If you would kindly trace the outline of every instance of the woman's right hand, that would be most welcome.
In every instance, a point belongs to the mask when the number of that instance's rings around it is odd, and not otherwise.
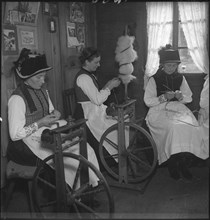
[[[58,119],[55,115],[49,114],[51,115],[47,115],[41,119],[37,121],[38,127],[39,128],[44,126],[47,127],[51,127],[51,125],[55,123]]]
[[[109,90],[113,90],[112,89],[119,86],[121,82],[119,78],[115,77],[117,78],[113,78],[112,80],[108,81],[108,82],[105,87],[105,88],[109,88]]]
[[[175,97],[175,93],[173,91],[169,91],[164,94],[165,98],[169,101]]]

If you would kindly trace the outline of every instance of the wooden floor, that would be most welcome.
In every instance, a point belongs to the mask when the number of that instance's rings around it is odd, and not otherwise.
[[[195,178],[191,182],[181,179],[183,180],[176,181],[170,178],[168,172],[167,167],[158,167],[154,175],[146,188],[145,192],[143,194],[139,191],[135,190],[129,190],[121,188],[111,187],[111,190],[114,197],[115,205],[115,212],[113,218],[116,219],[209,219],[209,164],[199,167],[197,166],[190,168]],[[7,213],[1,212],[2,219],[30,219],[29,208],[22,187],[16,189],[9,206]],[[6,191],[3,187],[1,190],[2,205],[3,204]],[[53,219],[66,219],[64,216],[57,216]],[[107,180],[111,182],[107,176]]]

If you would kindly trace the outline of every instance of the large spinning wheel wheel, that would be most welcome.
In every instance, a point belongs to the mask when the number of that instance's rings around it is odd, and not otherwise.
[[[118,109],[118,123],[114,124],[104,132],[100,140],[99,147],[99,153],[102,163],[106,169],[109,174],[120,183],[138,183],[148,179],[149,176],[151,176],[156,167],[157,163],[157,152],[156,145],[150,134],[142,127],[138,125],[133,122],[124,122],[124,118],[125,114],[131,114],[127,111],[124,115],[123,111],[124,105]],[[117,165],[110,164],[110,157],[113,157],[117,163]],[[107,146],[106,150],[109,151],[109,155],[105,155],[103,149]],[[130,105],[134,105],[132,100],[126,107]],[[118,138],[116,140],[114,143],[113,138],[114,136]],[[131,112],[135,111],[132,108]]]
[[[82,126],[78,129],[70,132],[69,135],[65,135],[65,139],[74,137],[74,133],[81,136],[74,140],[78,143],[81,142],[79,155],[65,151],[61,146],[62,140],[60,133],[63,129],[61,127],[54,131],[50,131],[50,135],[44,137],[46,141],[53,143],[52,146],[57,146],[55,152],[42,161],[40,161],[34,175],[32,187],[32,197],[35,210],[39,216],[43,218],[58,215],[61,217],[65,214],[65,216],[82,219],[91,218],[91,219],[100,218],[110,218],[114,212],[114,200],[106,180],[99,170],[81,154],[81,149],[84,150],[86,142],[84,133],[85,129]],[[68,185],[65,179],[64,166],[66,161],[71,164],[69,168],[73,171],[74,175],[72,175],[72,185]],[[91,172],[95,174],[98,179],[98,185],[94,188],[89,182],[89,175]],[[95,206],[93,198],[100,202],[100,207]],[[75,126],[66,125],[67,130]],[[69,145],[74,146],[74,141]],[[67,149],[70,146],[66,146]]]
[[[67,211],[73,216],[75,215],[76,218],[86,218],[91,216],[91,218],[110,218],[114,210],[114,204],[109,186],[103,176],[93,164],[80,155],[69,153],[63,153],[64,160],[77,160],[79,165],[77,170],[72,188],[66,184],[66,194],[64,199],[67,201]],[[51,155],[42,162],[35,171],[34,180],[32,188],[33,195],[32,193],[36,211],[40,213],[43,217],[49,214],[49,213],[58,212],[58,201],[56,197],[56,182],[53,176],[53,170],[45,164],[53,159],[53,155]],[[80,180],[80,171],[82,166],[86,166],[89,169],[95,173],[99,180],[99,183],[97,187],[92,187],[88,182],[83,184],[78,189],[76,187]],[[87,199],[94,196],[100,203],[100,207],[96,207],[95,209],[92,203]],[[39,191],[42,189],[43,193]]]

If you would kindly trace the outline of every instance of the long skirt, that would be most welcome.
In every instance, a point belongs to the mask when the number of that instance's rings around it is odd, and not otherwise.
[[[156,144],[158,153],[158,159],[159,165],[169,159],[171,155],[176,154],[182,152],[189,152],[202,159],[206,159],[208,156],[206,153],[201,131],[199,124],[192,112],[183,104],[177,101],[172,102],[167,102],[150,108],[146,117],[146,123],[150,130],[152,136]]]

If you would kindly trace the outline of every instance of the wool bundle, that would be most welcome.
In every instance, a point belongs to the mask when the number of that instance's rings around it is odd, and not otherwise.
[[[132,80],[136,78],[135,76],[131,75],[132,74],[134,69],[133,66],[132,62],[134,62],[137,58],[137,54],[135,50],[133,48],[133,43],[135,39],[135,37],[134,36],[130,36],[127,35],[119,37],[117,44],[117,46],[115,52],[115,59],[119,64],[119,78],[122,80],[123,84],[127,84]]]

